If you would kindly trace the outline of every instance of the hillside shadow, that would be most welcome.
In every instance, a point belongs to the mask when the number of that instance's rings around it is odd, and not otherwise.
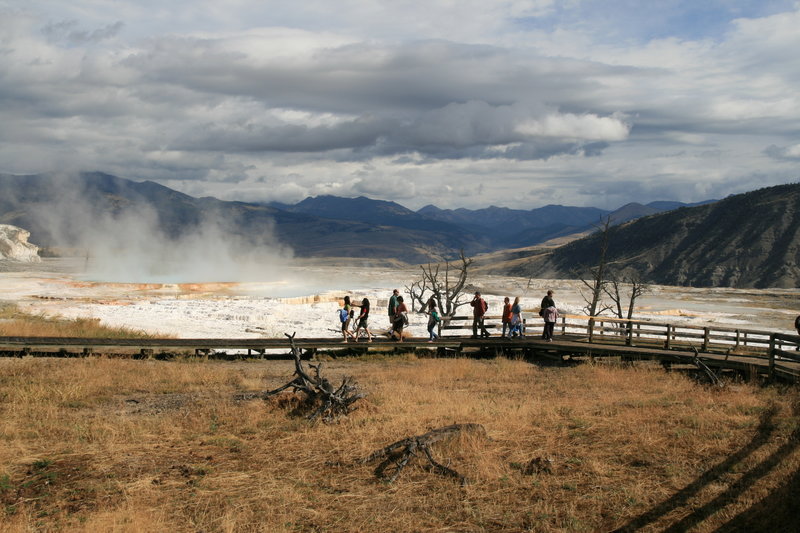
[[[705,472],[693,482],[662,503],[638,516],[614,531],[619,533],[636,531],[653,523],[675,510],[690,505],[697,494],[705,487],[726,474],[738,463],[742,461],[768,442],[776,428],[774,420],[778,410],[774,405],[761,415],[759,425],[751,440],[739,450]],[[775,514],[777,507],[787,507],[786,502],[796,501],[800,487],[800,471],[782,486],[778,488],[767,498],[732,519],[722,527],[719,531],[800,531],[800,515],[793,511],[794,505]],[[692,513],[664,529],[665,532],[682,532],[690,529],[734,501],[760,479],[766,475],[800,446],[800,427],[791,434],[786,442],[757,465],[749,470],[722,493],[710,501],[695,509]],[[764,529],[760,519],[774,521],[779,527]],[[779,515],[784,516],[785,523],[775,518]],[[791,528],[786,524],[796,524]]]

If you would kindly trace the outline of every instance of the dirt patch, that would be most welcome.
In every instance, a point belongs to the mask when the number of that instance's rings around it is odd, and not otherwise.
[[[116,407],[115,411],[119,414],[130,415],[142,415],[144,416],[161,414],[189,408],[194,405],[198,405],[210,398],[210,396],[197,393],[176,393],[172,394],[140,395],[126,397],[122,399],[115,400]]]

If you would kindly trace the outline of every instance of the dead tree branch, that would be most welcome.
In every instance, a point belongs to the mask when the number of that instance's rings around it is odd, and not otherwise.
[[[446,320],[455,315],[458,308],[470,302],[461,299],[469,277],[469,269],[474,260],[467,257],[461,249],[458,264],[445,259],[444,264],[433,264],[421,265],[421,278],[405,288],[411,296],[412,300],[420,304],[420,310],[425,310],[429,300],[433,298],[442,316]]]
[[[366,393],[361,392],[354,378],[345,376],[338,388],[322,375],[322,364],[307,364],[314,372],[313,376],[305,369],[301,357],[300,349],[295,346],[294,341],[295,334],[290,335],[286,334],[291,346],[291,351],[295,361],[295,378],[279,388],[265,392],[260,396],[265,399],[277,394],[291,387],[294,392],[301,392],[305,394],[308,404],[314,409],[307,418],[312,421],[319,418],[325,422],[332,422],[341,416],[345,416],[356,409],[353,405],[357,400],[366,397]]]
[[[421,435],[405,438],[374,452],[370,456],[358,462],[365,464],[378,460],[382,460],[375,469],[375,475],[379,478],[391,483],[395,481],[405,466],[415,457],[419,457],[419,452],[423,453],[430,464],[434,472],[442,475],[457,478],[463,485],[467,484],[467,479],[456,471],[438,462],[433,458],[430,447],[434,443],[449,439],[462,432],[486,436],[486,430],[481,424],[456,424],[435,429]]]
[[[699,352],[696,347],[692,346],[694,353],[692,361],[695,366],[701,371],[702,371],[707,378],[711,384],[717,387],[722,387],[725,385],[723,383],[717,375],[705,362],[701,360],[699,356]]]

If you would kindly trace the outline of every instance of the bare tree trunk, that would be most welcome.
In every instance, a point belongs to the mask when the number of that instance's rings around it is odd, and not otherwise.
[[[608,285],[604,289],[606,293],[613,302],[615,307],[615,313],[617,317],[624,320],[620,322],[620,328],[627,328],[620,334],[625,334],[629,339],[632,331],[632,320],[635,308],[635,303],[638,298],[649,291],[649,285],[643,283],[637,273],[631,273],[623,277],[621,282],[615,274],[610,275]],[[623,314],[623,287],[628,286],[627,299],[627,309]]]
[[[591,342],[593,338],[594,328],[594,317],[611,308],[602,304],[601,297],[608,282],[606,278],[607,261],[606,257],[611,230],[611,217],[609,216],[601,219],[600,223],[597,227],[601,234],[600,238],[601,240],[597,267],[590,269],[591,277],[590,281],[584,278],[580,279],[590,292],[588,297],[584,294],[584,299],[587,304],[585,308],[589,317],[588,331],[589,341]]]

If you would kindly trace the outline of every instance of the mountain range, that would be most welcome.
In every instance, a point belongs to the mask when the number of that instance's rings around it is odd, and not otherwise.
[[[786,184],[731,196],[711,204],[682,208],[659,214],[640,218],[609,229],[605,260],[610,268],[622,273],[634,272],[640,279],[661,284],[704,287],[775,288],[800,288],[800,184]],[[495,259],[507,273],[532,277],[579,276],[599,262],[602,234],[596,233],[551,250],[529,250],[503,260]]]
[[[294,204],[231,202],[209,197],[195,198],[150,181],[137,182],[101,173],[83,173],[70,177],[47,175],[0,175],[0,223],[13,224],[31,232],[30,242],[46,247],[86,247],[85,236],[100,231],[131,232],[137,219],[149,219],[165,239],[180,239],[193,234],[211,219],[221,231],[256,246],[288,245],[298,257],[344,258],[362,263],[421,263],[454,256],[461,250],[477,259],[476,264],[484,271],[538,277],[572,277],[597,261],[598,237],[594,231],[603,217],[610,217],[613,223],[607,258],[618,269],[638,272],[650,282],[682,285],[756,287],[796,287],[800,277],[797,254],[800,249],[800,185],[785,185],[692,205],[669,201],[626,205],[612,212],[597,208],[550,205],[526,211],[492,206],[482,209],[442,209],[429,204],[416,212],[396,203],[365,198],[313,197]],[[122,227],[112,222],[124,220]]]
[[[0,223],[14,224],[31,231],[31,241],[43,247],[78,247],[86,244],[81,242],[93,223],[150,215],[155,218],[153,223],[166,238],[177,239],[192,233],[202,223],[212,217],[229,233],[261,245],[263,235],[273,235],[280,242],[291,247],[296,255],[303,257],[340,257],[397,260],[414,264],[452,256],[462,250],[471,255],[505,248],[534,245],[554,238],[588,231],[605,215],[611,214],[616,222],[664,210],[665,206],[630,204],[617,211],[625,217],[597,208],[550,206],[529,210],[517,210],[495,207],[476,210],[445,210],[429,205],[416,212],[396,203],[365,198],[312,197],[293,205],[228,202],[209,197],[195,198],[150,181],[137,182],[102,173],[81,173],[70,177],[50,175],[0,175]]]

